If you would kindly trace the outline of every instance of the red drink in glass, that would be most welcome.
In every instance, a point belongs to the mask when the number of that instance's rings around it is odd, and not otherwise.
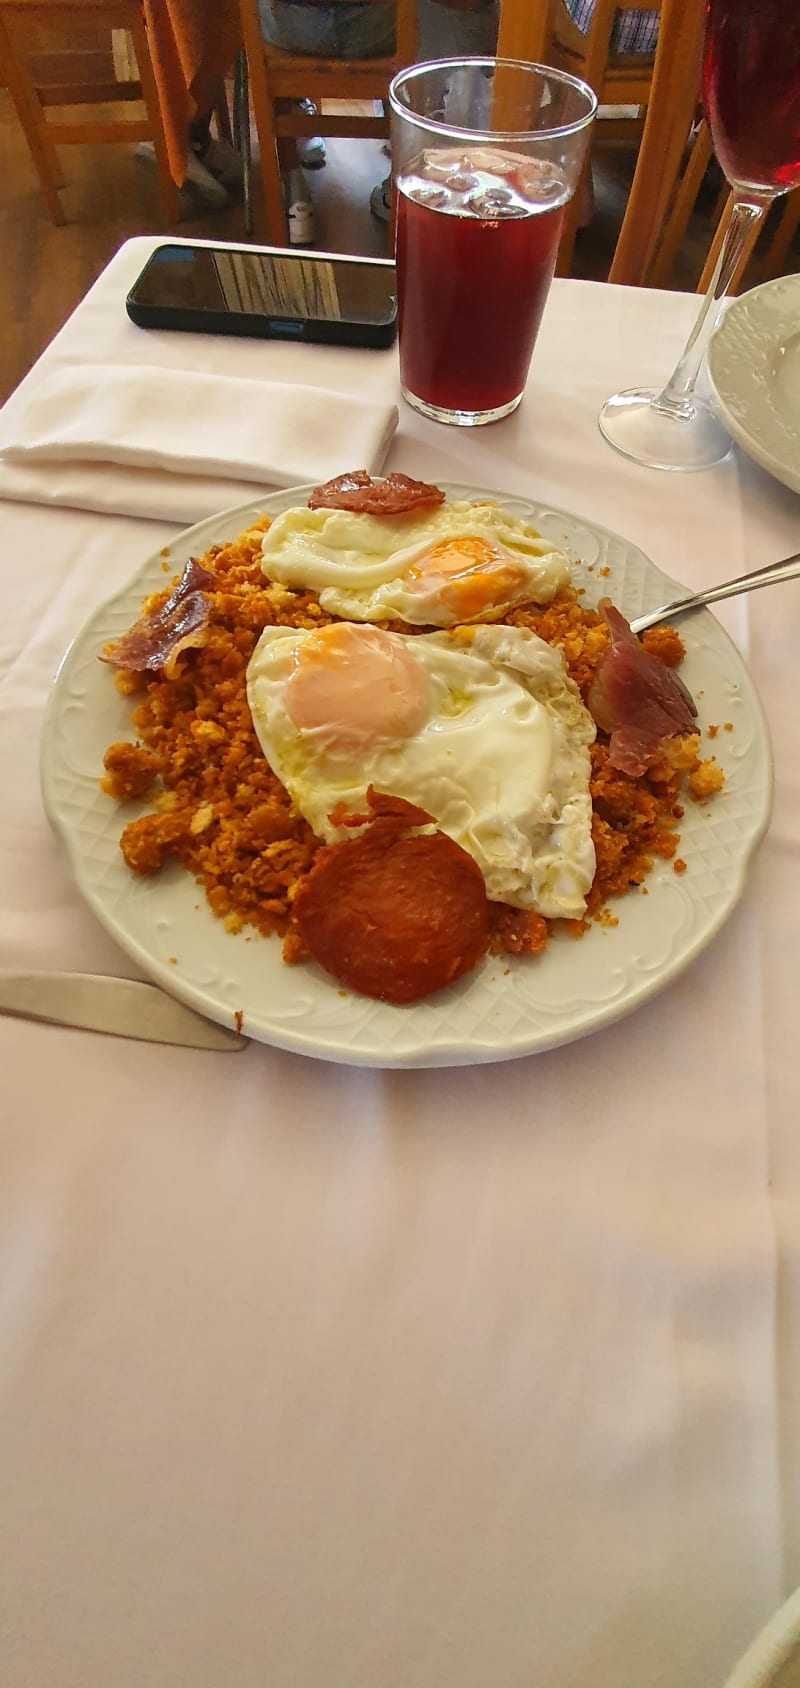
[[[447,176],[447,161],[434,154],[431,162],[421,159],[398,180],[397,252],[401,375],[404,391],[436,408],[464,412],[492,412],[513,403],[523,388],[555,265],[567,192],[552,168],[542,171],[534,161],[495,154],[482,159],[479,151],[459,155]]]
[[[555,265],[565,208],[577,185],[597,100],[589,87],[562,71],[526,61],[468,58],[432,61],[401,70],[391,83],[392,149],[397,209],[397,274],[401,380],[404,398],[423,414],[439,422],[470,427],[502,419],[519,405]]]
[[[718,158],[729,182],[755,189],[785,191],[800,183],[800,0],[707,0],[703,77],[704,100]]]

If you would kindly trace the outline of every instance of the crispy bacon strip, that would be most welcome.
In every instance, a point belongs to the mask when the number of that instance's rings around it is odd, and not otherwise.
[[[611,641],[589,689],[586,702],[598,726],[610,735],[609,760],[612,766],[633,778],[644,774],[651,758],[665,738],[694,730],[697,711],[692,697],[679,677],[658,658],[646,652],[621,613],[609,600],[605,598],[598,606],[609,630]]]
[[[109,664],[136,672],[163,670],[167,677],[171,676],[179,653],[189,647],[203,643],[211,609],[208,594],[220,586],[219,579],[193,558],[186,563],[179,583],[158,610],[141,618],[117,641],[106,646],[101,653],[101,659]]]
[[[294,898],[292,913],[306,949],[328,973],[362,994],[394,1003],[407,1003],[436,992],[473,968],[486,950],[489,937],[488,905],[483,877],[476,863],[457,843],[439,831],[420,833],[410,830],[433,823],[427,812],[396,797],[376,793],[371,786],[366,793],[370,814],[339,823],[364,826],[358,836],[320,850]]]
[[[308,507],[339,509],[378,515],[395,515],[438,505],[444,502],[445,494],[439,488],[411,478],[401,473],[392,473],[377,482],[363,469],[344,474],[315,488],[308,501]]]

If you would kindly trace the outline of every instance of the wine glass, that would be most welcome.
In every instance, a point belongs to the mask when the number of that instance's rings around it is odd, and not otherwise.
[[[678,365],[664,389],[632,389],[612,396],[600,412],[599,425],[606,439],[625,456],[653,468],[684,471],[706,468],[722,460],[732,447],[729,435],[696,389],[699,371],[727,289],[750,235],[776,197],[800,184],[800,0],[705,0],[705,31],[703,57],[703,99],[717,157],[732,188],[733,199],[722,248],[704,302]]]

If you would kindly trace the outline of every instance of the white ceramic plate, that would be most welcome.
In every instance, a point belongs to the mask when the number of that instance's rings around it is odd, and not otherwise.
[[[708,356],[708,369],[722,419],[734,439],[757,463],[795,492],[800,494],[800,274],[766,283],[731,302],[711,341]]]
[[[800,1591],[795,1591],[760,1633],[739,1661],[724,1688],[800,1688]]]
[[[731,911],[742,890],[749,858],[766,827],[771,804],[772,764],[768,732],[756,693],[736,648],[707,610],[684,622],[687,658],[682,671],[699,702],[701,724],[733,722],[734,732],[721,732],[712,747],[727,772],[725,792],[705,808],[689,803],[681,829],[681,850],[689,870],[679,877],[668,863],[659,863],[648,880],[648,896],[633,894],[616,904],[617,928],[593,927],[581,940],[553,940],[540,958],[487,958],[470,976],[421,1003],[399,1007],[348,994],[312,964],[285,967],[277,940],[229,934],[213,916],[193,879],[173,863],[152,879],[136,878],[125,867],[118,845],[124,823],[144,808],[117,805],[100,792],[98,781],[107,744],[130,735],[131,702],[121,697],[97,653],[139,616],[143,596],[164,584],[163,553],[150,557],[127,587],[95,612],[64,658],[52,692],[42,736],[42,784],[49,818],[66,845],[80,890],[101,922],[146,975],[199,1011],[228,1026],[240,1010],[247,1035],[290,1050],[330,1060],[377,1066],[442,1066],[499,1060],[551,1048],[615,1021],[666,985],[703,949]],[[493,496],[510,514],[525,519],[593,570],[584,576],[588,603],[609,592],[630,618],[685,592],[627,541],[578,518],[519,497],[450,485],[450,497]],[[209,519],[174,539],[168,558],[178,571],[187,558],[237,536],[262,511],[275,512],[306,501],[310,488],[295,488]]]

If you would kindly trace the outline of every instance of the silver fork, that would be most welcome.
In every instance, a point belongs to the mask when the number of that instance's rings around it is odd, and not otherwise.
[[[772,584],[793,579],[800,575],[800,552],[788,558],[702,592],[671,602],[633,620],[630,624],[632,631],[637,634],[662,621],[674,618],[690,610]]]

